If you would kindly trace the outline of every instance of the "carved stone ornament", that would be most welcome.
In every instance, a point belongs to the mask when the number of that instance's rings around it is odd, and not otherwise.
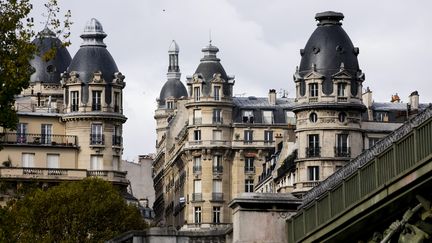
[[[193,84],[194,83],[201,83],[202,81],[202,79],[201,79],[199,74],[194,74],[192,77]]]
[[[215,73],[213,76],[213,78],[211,82],[214,83],[222,83],[225,81],[221,78],[221,74],[219,73]]]
[[[102,72],[98,71],[97,71],[93,73],[93,77],[92,82],[95,83],[103,83],[104,81],[102,76]]]
[[[114,76],[113,83],[118,84],[124,84],[124,81],[125,77],[121,72],[117,72],[113,74],[115,75]]]

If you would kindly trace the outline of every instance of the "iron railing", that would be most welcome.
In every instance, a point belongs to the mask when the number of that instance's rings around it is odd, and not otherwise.
[[[220,166],[213,166],[213,173],[223,173],[223,166],[219,165]]]
[[[113,135],[112,138],[112,145],[115,146],[121,146],[122,144],[122,136]]]
[[[192,201],[202,201],[202,193],[192,193]]]
[[[43,146],[56,146],[73,147],[77,147],[77,136],[68,135],[46,134],[21,133],[0,133],[0,143],[4,145],[8,144],[15,145],[20,145]]]
[[[334,147],[335,153],[335,157],[348,157],[348,159],[351,155],[351,148],[349,147]]]
[[[322,147],[306,147],[306,157],[310,158],[313,157],[320,157],[320,151],[321,153],[320,148]]]
[[[90,134],[90,145],[104,145],[104,134]]]
[[[212,200],[215,201],[223,201],[223,193],[221,193],[213,192],[212,195]]]

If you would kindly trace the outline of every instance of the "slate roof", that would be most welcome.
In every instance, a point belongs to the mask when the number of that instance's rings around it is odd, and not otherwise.
[[[294,98],[276,98],[276,105],[271,105],[267,97],[252,97],[233,97],[233,102],[235,106],[233,112],[233,118],[234,122],[239,123],[243,123],[243,110],[252,110],[254,115],[254,123],[263,123],[262,112],[265,110],[273,110],[273,115],[274,123],[279,124],[283,123],[287,123],[286,118],[285,111],[291,111],[294,105]]]

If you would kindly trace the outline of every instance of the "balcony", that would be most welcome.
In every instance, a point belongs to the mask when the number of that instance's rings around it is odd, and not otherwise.
[[[320,147],[307,147],[306,150],[306,156],[307,158],[320,157]]]
[[[348,98],[346,97],[337,97],[337,102],[348,102]]]
[[[72,104],[70,108],[70,111],[73,112],[79,111],[79,107],[78,104]]]
[[[112,146],[122,146],[122,136],[118,136],[114,135],[112,137]]]
[[[213,124],[223,124],[223,118],[221,117],[214,117],[212,121]]]
[[[350,147],[334,147],[335,153],[335,157],[347,157],[347,158],[351,157],[351,151]]]
[[[223,166],[213,166],[213,173],[223,173]]]
[[[5,145],[33,146],[45,146],[68,147],[78,147],[77,140],[77,136],[65,135],[59,135],[51,134],[53,135],[39,134],[33,134],[27,133],[29,134],[11,133],[0,133],[0,144]]]
[[[120,171],[104,170],[93,170],[79,169],[57,168],[47,168],[25,167],[0,167],[0,179],[8,179],[39,180],[68,181],[81,180],[87,177],[98,177],[111,182],[115,182],[125,184],[129,183],[126,177],[127,172]]]
[[[223,193],[221,193],[213,192],[212,195],[212,201],[223,201]]]
[[[203,201],[202,198],[202,193],[192,193],[192,201],[197,202]]]
[[[193,173],[196,174],[200,174],[202,170],[202,167],[200,166],[193,166]]]
[[[274,141],[264,140],[233,140],[232,145],[234,147],[253,147],[251,148],[260,147],[274,147]]]
[[[92,111],[101,111],[101,104],[92,104]]]
[[[95,146],[93,145],[99,146],[97,145],[103,146],[104,144],[104,134],[90,134],[90,145],[91,145]]]
[[[317,103],[318,101],[318,97],[310,97],[309,99],[309,103]]]
[[[227,147],[231,146],[231,142],[230,141],[220,140],[200,140],[196,141],[188,141],[186,144],[186,148],[189,147],[193,148],[198,147]]]

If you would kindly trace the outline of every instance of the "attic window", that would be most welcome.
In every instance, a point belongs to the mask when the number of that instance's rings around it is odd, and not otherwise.
[[[251,110],[244,110],[243,113],[242,118],[242,122],[245,123],[252,123],[254,122],[254,118],[253,111]]]
[[[168,101],[167,104],[167,109],[174,109],[174,102],[172,101]]]
[[[46,69],[47,72],[49,73],[53,73],[57,70],[56,69],[54,65],[48,65]]]

